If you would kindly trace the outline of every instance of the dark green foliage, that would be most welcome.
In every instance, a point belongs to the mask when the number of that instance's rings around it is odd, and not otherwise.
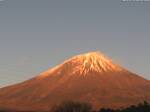
[[[138,106],[133,105],[127,108],[115,110],[108,108],[102,108],[98,111],[94,110],[96,111],[93,111],[91,105],[87,104],[88,103],[73,102],[65,102],[57,106],[53,107],[53,109],[49,112],[150,112],[150,104],[147,103],[149,102],[144,101],[144,102],[137,105]],[[12,111],[8,110],[0,109],[0,112],[22,112],[24,111]],[[30,111],[26,111],[24,112],[29,112]],[[41,112],[43,111],[39,111],[37,112]],[[30,112],[32,112],[31,110]],[[35,110],[34,112],[36,112]]]
[[[112,109],[107,109],[103,108],[98,112],[116,112]]]
[[[108,108],[102,108],[98,111],[94,111],[90,110],[92,109],[90,105],[85,103],[73,102],[67,102],[60,104],[62,105],[57,106],[54,108],[53,109],[51,112],[150,112],[150,106],[145,100],[144,103],[141,103],[137,105],[138,106],[133,105],[127,108],[115,110]]]
[[[145,100],[144,103],[141,103],[137,105],[138,106],[133,105],[127,108],[118,110],[107,109],[103,109],[105,108],[99,110],[98,112],[150,112],[150,106]]]
[[[91,112],[92,110],[91,105],[90,105],[86,103],[72,102],[65,102],[59,105],[60,106],[56,106],[51,110],[54,112]]]
[[[141,103],[137,105],[138,106],[133,105],[127,108],[115,110],[107,108],[105,108],[107,109],[103,108],[98,111],[93,111],[90,109],[92,109],[90,105],[85,103],[73,102],[65,102],[57,106],[54,106],[52,110],[50,111],[53,112],[150,112],[150,104],[148,102],[144,101],[144,103]]]

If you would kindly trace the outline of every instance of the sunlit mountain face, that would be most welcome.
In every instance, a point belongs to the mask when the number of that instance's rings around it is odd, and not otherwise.
[[[110,61],[112,60],[107,59],[104,55],[99,52],[92,52],[88,53],[72,57],[72,58],[67,60],[63,63],[51,69],[50,69],[49,73],[47,73],[40,76],[44,76],[42,77],[47,76],[49,76],[50,73],[56,71],[58,72],[56,73],[61,73],[61,71],[66,69],[67,70],[65,71],[70,70],[69,73],[70,74],[72,75],[77,73],[77,74],[82,76],[83,74],[84,76],[88,75],[88,73],[93,71],[94,72],[102,73],[114,71],[114,72],[118,72],[122,70],[122,68],[117,65],[114,64]],[[62,68],[59,70],[57,69]]]
[[[89,53],[78,55],[71,58],[63,62],[63,63],[40,74],[38,76],[24,82],[14,85],[0,89],[0,107],[9,109],[22,110],[50,110],[53,106],[65,101],[78,101],[90,103],[95,109],[102,107],[118,108],[125,107],[133,104],[137,104],[145,100],[150,102],[150,81],[147,80],[133,73],[114,63],[100,52],[89,52]]]

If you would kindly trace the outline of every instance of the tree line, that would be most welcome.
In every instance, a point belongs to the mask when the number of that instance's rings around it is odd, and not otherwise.
[[[69,102],[64,102],[59,105],[53,107],[50,111],[45,111],[48,112],[150,112],[150,104],[148,102],[144,101],[143,103],[139,103],[138,105],[132,105],[126,108],[118,109],[105,108],[101,108],[98,110],[93,110],[91,105],[87,103],[76,102],[68,101]],[[16,111],[4,110],[0,109],[0,112],[22,112],[24,111]],[[29,112],[30,111],[26,111],[24,112]]]
[[[90,104],[77,102],[67,102],[63,103],[58,106],[54,107],[51,111],[52,112],[150,112],[150,104],[148,102],[144,101],[143,103],[139,103],[138,105],[132,105],[126,108],[120,109],[103,108],[99,108],[101,109],[94,111],[93,109],[92,111],[92,106]]]

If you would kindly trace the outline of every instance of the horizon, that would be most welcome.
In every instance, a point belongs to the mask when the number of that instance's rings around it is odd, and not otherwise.
[[[1,53],[0,60],[0,88],[6,86],[24,81],[36,76],[42,72],[61,63],[67,59],[80,54],[93,51],[99,51],[111,59],[116,63],[128,70],[139,75],[145,79],[150,80],[150,59],[149,61],[150,53],[150,43],[149,45],[150,39],[150,13],[149,15],[150,7],[149,8],[150,2],[145,2],[141,3],[137,2],[132,4],[133,3],[122,2],[121,0],[107,1],[109,0],[102,1],[78,0],[74,1],[64,0],[65,1],[58,0],[54,1],[28,0],[23,1],[15,0],[0,0],[0,35],[1,33],[0,42],[0,49]]]

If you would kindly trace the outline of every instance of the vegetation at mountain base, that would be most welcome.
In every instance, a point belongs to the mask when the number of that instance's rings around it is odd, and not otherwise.
[[[150,112],[150,104],[148,102],[144,101],[143,103],[139,103],[138,105],[132,105],[126,108],[118,109],[105,108],[101,108],[98,110],[92,110],[92,106],[90,104],[86,103],[79,102],[67,101],[69,102],[64,102],[59,105],[55,106],[53,106],[53,108],[49,111],[20,111],[8,110],[0,109],[0,112]]]
[[[57,106],[54,106],[51,111],[56,112],[91,112],[92,110],[92,106],[91,105],[86,103],[77,102],[67,101],[69,102],[65,102]]]
[[[92,106],[89,106],[91,105],[86,103],[72,102],[67,102],[63,103],[58,106],[55,107],[53,111],[52,109],[52,112],[150,112],[150,104],[148,102],[144,101],[143,103],[139,103],[138,105],[132,105],[129,107],[121,109],[115,109],[117,110],[108,108],[102,108],[97,111],[92,110]]]
[[[100,109],[98,112],[150,112],[150,104],[147,103],[149,102],[144,101],[144,103],[140,103],[137,105],[132,105],[129,107],[122,109],[116,109],[116,110],[108,108],[107,109],[105,108]]]

